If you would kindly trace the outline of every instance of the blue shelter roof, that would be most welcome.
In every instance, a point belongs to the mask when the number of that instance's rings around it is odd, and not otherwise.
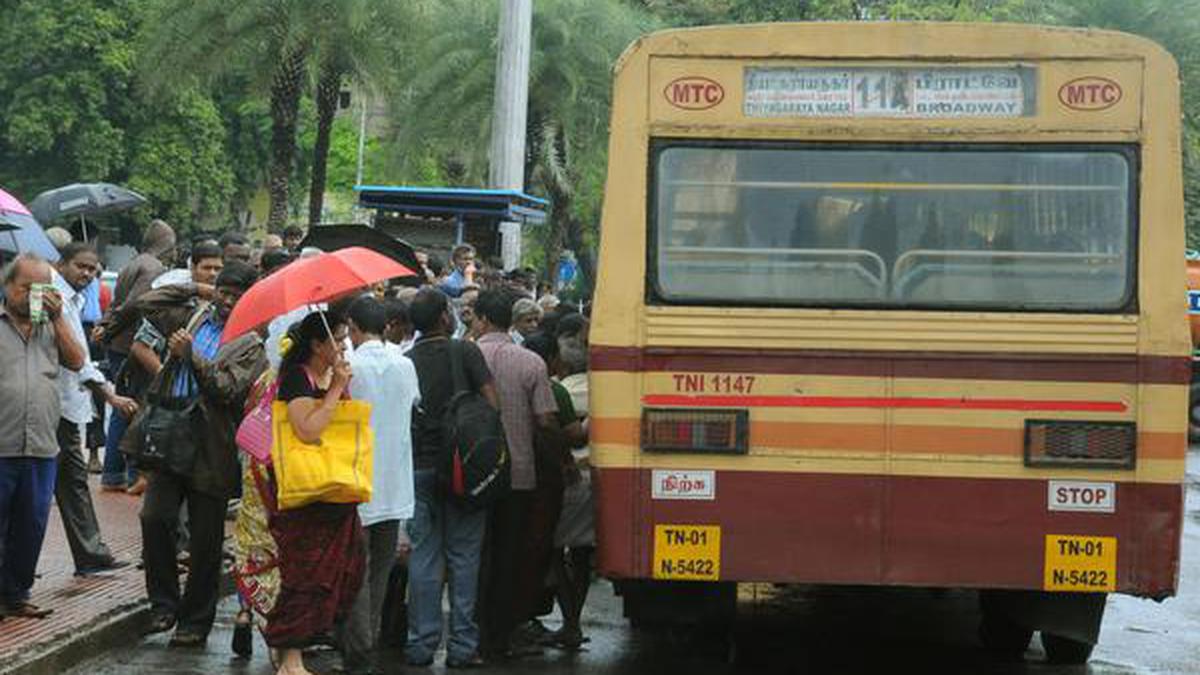
[[[545,222],[547,201],[516,190],[459,188],[361,185],[355,187],[360,207],[426,217],[464,218],[485,219],[497,222],[507,221],[534,224]]]

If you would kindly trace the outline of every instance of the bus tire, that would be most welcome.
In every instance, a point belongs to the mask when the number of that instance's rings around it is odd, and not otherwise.
[[[979,638],[985,649],[996,658],[1006,661],[1021,661],[1033,637],[1033,630],[1023,627],[1002,614],[998,612],[986,612],[980,622],[978,633]]]
[[[1093,644],[1049,633],[1041,632],[1042,645],[1046,653],[1048,663],[1060,665],[1077,665],[1086,664],[1094,648]]]

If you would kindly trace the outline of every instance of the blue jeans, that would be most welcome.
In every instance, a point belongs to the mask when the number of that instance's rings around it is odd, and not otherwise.
[[[0,458],[0,601],[7,605],[14,605],[28,600],[33,583],[45,533],[51,502],[54,497],[57,466],[55,458],[7,458]]]
[[[133,483],[136,478],[136,471],[132,464],[128,463],[119,449],[120,442],[129,424],[129,420],[114,410],[110,416],[106,439],[101,484],[105,486],[121,486]],[[114,380],[127,358],[125,355],[110,351],[108,354],[109,378]]]
[[[439,487],[435,469],[423,469],[413,472],[416,502],[414,516],[408,526],[412,549],[409,560],[409,589],[407,658],[411,661],[431,660],[442,639],[442,605],[443,569],[449,573],[450,614],[447,652],[449,661],[465,661],[477,653],[479,645],[479,629],[475,616],[481,554],[487,514],[486,510],[469,509],[448,500]]]

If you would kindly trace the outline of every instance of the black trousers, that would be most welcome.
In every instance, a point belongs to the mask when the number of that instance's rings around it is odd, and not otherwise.
[[[197,492],[185,478],[164,472],[156,472],[150,475],[140,515],[147,591],[153,615],[175,616],[180,631],[206,636],[212,628],[218,600],[227,500]],[[177,541],[181,506],[185,501],[190,537],[188,544],[191,568],[181,597],[177,567]]]
[[[98,522],[88,485],[87,465],[81,449],[79,427],[76,423],[61,418],[57,430],[57,439],[59,447],[55,496],[76,570],[105,566],[113,562],[113,555],[102,540]]]
[[[481,568],[480,600],[478,610],[481,627],[481,649],[487,656],[502,654],[508,651],[513,631],[517,624],[518,582],[518,567],[526,546],[527,528],[535,502],[534,490],[514,490],[492,505],[486,533]]]
[[[387,595],[391,572],[396,560],[396,552],[400,528],[400,520],[388,520],[364,527],[367,543],[367,574],[349,615],[340,627],[343,661],[348,673],[370,672],[371,653],[378,648],[384,601]]]

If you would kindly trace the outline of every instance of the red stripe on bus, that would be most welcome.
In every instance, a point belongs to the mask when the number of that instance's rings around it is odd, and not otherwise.
[[[1058,381],[1163,384],[1188,384],[1191,380],[1191,358],[1186,356],[1140,355],[1073,355],[1027,353],[897,352],[878,350],[823,350],[656,347],[647,348],[592,345],[590,357],[591,370],[597,371],[648,372],[730,372],[779,374],[1017,381]]]
[[[1061,400],[986,399],[907,397],[762,396],[715,395],[650,394],[643,396],[643,402],[648,405],[692,406],[697,407],[779,407],[953,409],[1031,411],[1091,412],[1105,412],[1122,413],[1129,410],[1125,402]]]

